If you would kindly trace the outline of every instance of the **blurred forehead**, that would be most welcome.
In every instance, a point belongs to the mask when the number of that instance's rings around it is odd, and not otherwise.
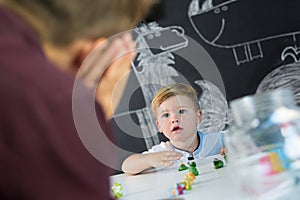
[[[187,96],[183,95],[176,95],[168,98],[158,106],[158,112],[166,111],[167,110],[175,109],[183,107],[193,107],[193,103],[191,99]]]

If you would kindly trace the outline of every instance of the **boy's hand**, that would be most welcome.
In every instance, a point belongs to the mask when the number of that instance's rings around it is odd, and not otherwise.
[[[220,154],[221,155],[225,155],[227,151],[225,147],[223,147],[222,149],[221,147]]]
[[[183,154],[173,151],[161,151],[163,152],[150,153],[146,154],[142,154],[143,157],[147,159],[147,161],[151,166],[156,168],[163,167],[172,166],[175,161],[180,159],[182,155]]]

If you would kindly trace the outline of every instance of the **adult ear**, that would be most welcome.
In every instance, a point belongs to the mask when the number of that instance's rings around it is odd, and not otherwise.
[[[95,40],[86,40],[83,42],[82,42],[80,47],[77,51],[77,55],[76,53],[75,56],[74,55],[72,66],[73,66],[73,70],[76,72],[78,71],[80,66],[81,66],[83,62],[86,58],[92,51],[98,45],[106,40],[107,39],[103,37]]]

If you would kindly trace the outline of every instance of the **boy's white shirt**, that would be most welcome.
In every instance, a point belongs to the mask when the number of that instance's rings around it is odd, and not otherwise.
[[[175,162],[178,163],[184,163],[189,162],[188,157],[193,157],[195,161],[196,160],[200,158],[202,158],[219,154],[222,147],[225,147],[224,142],[224,133],[222,132],[206,133],[202,133],[201,131],[197,131],[198,136],[199,134],[200,142],[197,149],[191,155],[189,152],[179,149],[178,149],[172,145],[170,141],[165,142],[161,142],[161,143],[152,147],[147,151],[143,152],[143,154],[156,152],[173,150],[182,153],[183,155],[180,159]]]

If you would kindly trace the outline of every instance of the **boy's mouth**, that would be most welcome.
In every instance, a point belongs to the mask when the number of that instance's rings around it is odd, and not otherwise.
[[[178,131],[183,129],[182,128],[178,126],[174,126],[172,129],[172,132]]]

